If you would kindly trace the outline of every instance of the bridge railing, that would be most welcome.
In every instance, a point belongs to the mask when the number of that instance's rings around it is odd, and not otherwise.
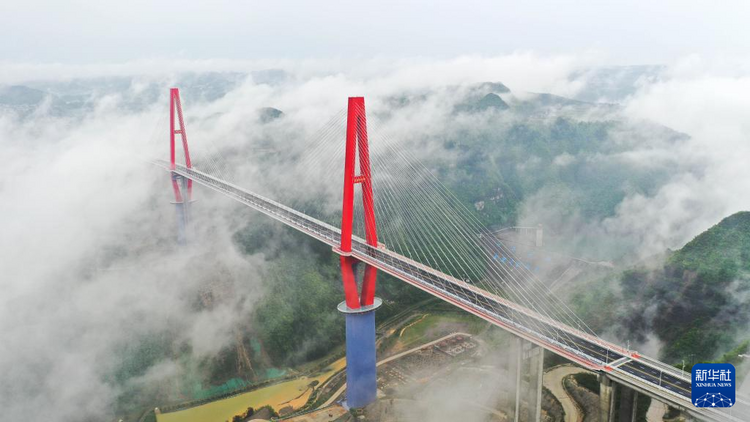
[[[588,341],[616,354],[630,355],[629,351],[537,313],[523,306],[497,296],[384,248],[370,246],[362,239],[355,237],[353,241],[353,253],[357,258],[427,291],[440,291],[444,295],[449,295],[454,303],[461,303],[465,309],[485,319],[492,318],[495,323],[499,322],[511,331],[533,342],[568,356],[585,366],[594,369],[600,369],[608,363],[591,354],[587,354],[578,349],[538,331],[532,329],[507,315],[499,313],[502,307],[576,337]],[[238,200],[280,221],[335,247],[340,239],[339,229],[260,195],[255,194],[196,170],[178,166],[174,172]],[[612,372],[653,393],[675,403],[690,403],[689,399],[644,378],[637,377],[615,368]],[[674,371],[660,363],[660,369],[674,376]],[[169,171],[168,163],[159,161],[155,163]],[[739,421],[736,417],[727,416],[724,420]]]
[[[438,284],[443,285],[443,291],[481,312],[489,311],[457,295],[451,289],[469,290],[468,296],[482,297],[500,306],[504,306],[528,318],[539,321],[569,335],[584,338],[601,346],[610,349],[615,353],[624,353],[614,345],[607,344],[597,337],[592,336],[532,311],[525,307],[492,294],[384,248],[375,248],[369,245],[362,239],[354,237],[352,247],[360,252],[359,259],[379,261],[370,263],[376,266],[388,265],[398,273],[417,282],[426,282],[434,287]],[[178,164],[174,172],[235,198],[284,223],[305,232],[334,247],[340,236],[339,229],[263,196],[247,191],[240,187],[216,178],[193,168],[189,169]],[[523,324],[500,315],[495,315],[522,332],[532,341],[541,340],[550,345],[554,345],[576,356],[579,362],[593,369],[605,365],[606,362],[586,354],[541,332],[533,330]],[[166,161],[158,160],[154,163],[167,170],[169,165]],[[428,280],[420,280],[420,276],[427,276]],[[451,284],[450,288],[445,287],[446,283]]]

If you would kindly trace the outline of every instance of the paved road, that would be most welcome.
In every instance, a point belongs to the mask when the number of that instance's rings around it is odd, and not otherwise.
[[[576,366],[570,365],[561,365],[553,368],[544,374],[543,383],[558,400],[562,405],[565,412],[565,422],[583,422],[583,415],[574,399],[568,394],[563,385],[563,380],[566,376],[584,372],[591,373],[591,372]]]
[[[631,360],[614,368],[604,368],[609,363],[632,354],[622,348],[538,314],[532,310],[485,291],[476,286],[425,266],[387,249],[368,245],[364,240],[354,237],[352,241],[351,256],[497,325],[514,334],[537,344],[561,356],[592,370],[607,370],[617,381],[632,383],[654,396],[680,407],[691,407],[690,383],[672,370],[664,371],[665,364],[655,361],[646,362],[645,358],[638,362]],[[335,248],[339,246],[341,238],[339,229],[269,199],[235,186],[208,174],[178,165],[172,172],[226,195]],[[692,410],[703,418],[718,421],[739,421],[744,420],[717,409]],[[738,404],[735,414],[750,415],[750,406]],[[153,163],[169,170],[169,162],[157,159]]]
[[[554,368],[544,374],[544,386],[549,389],[562,405],[565,412],[565,422],[582,422],[583,415],[574,400],[563,387],[563,380],[566,376],[578,373],[593,373],[582,368],[571,365],[562,365]],[[653,398],[646,416],[647,422],[663,422],[663,416],[668,410],[667,405]]]
[[[652,398],[650,406],[646,415],[647,422],[663,422],[663,418],[664,414],[668,411],[668,407],[664,403]]]

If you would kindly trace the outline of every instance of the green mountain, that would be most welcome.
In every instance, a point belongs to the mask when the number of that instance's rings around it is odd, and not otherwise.
[[[477,107],[480,110],[495,109],[502,110],[510,108],[498,95],[493,93],[489,93],[478,102]]]
[[[0,105],[15,106],[35,106],[41,103],[47,94],[45,92],[35,89],[20,85],[16,85],[12,86],[0,87]]]
[[[699,235],[670,257],[668,264],[676,270],[695,272],[703,276],[717,277],[721,280],[738,276],[742,272],[750,270],[750,212],[739,212],[726,218],[705,232]]]
[[[659,143],[677,149],[687,136],[653,124],[628,121],[614,113],[611,105],[589,103],[546,94],[515,95],[502,83],[488,83],[445,89],[456,96],[446,118],[446,128],[439,136],[414,134],[413,147],[444,152],[422,157],[422,162],[485,226],[496,228],[518,225],[524,207],[531,202],[535,208],[553,210],[555,219],[537,221],[554,234],[567,224],[553,225],[558,216],[597,223],[613,216],[625,197],[633,194],[652,195],[671,178],[675,168],[663,166],[644,166],[627,158],[627,153],[639,145]],[[138,357],[121,378],[143,373],[156,362],[177,354],[183,368],[182,385],[201,386],[173,393],[197,399],[239,377],[248,382],[266,378],[268,370],[295,365],[323,357],[342,346],[344,332],[336,306],[343,296],[336,258],[328,247],[270,221],[254,219],[235,233],[234,242],[247,254],[262,252],[267,269],[263,276],[266,294],[257,301],[252,315],[246,315],[235,345],[216,357],[198,360],[177,339],[155,344],[147,353],[130,352]],[[668,352],[669,357],[683,356],[693,344],[691,330],[709,323],[726,329],[731,323],[722,324],[715,318],[730,302],[721,293],[697,310],[706,317],[696,326],[688,303],[696,293],[684,287],[683,275],[699,285],[712,278],[686,263],[706,259],[699,251],[690,256],[688,245],[683,259],[673,254],[671,263],[656,270],[641,268],[619,274],[612,284],[600,283],[572,301],[576,311],[597,331],[617,320],[625,321],[622,330],[637,338],[654,331],[663,342],[675,341],[676,349]],[[386,303],[377,315],[385,320],[407,306],[425,299],[424,293],[383,273],[378,280],[378,294]],[[571,237],[562,232],[560,250],[577,255],[582,251],[606,255],[598,260],[618,258],[618,250],[597,247],[601,241],[584,232]],[[376,117],[386,121],[402,107],[415,106],[432,99],[444,101],[444,93],[422,91],[384,99],[391,111]],[[732,333],[718,331],[716,336],[694,344],[697,350],[712,350],[730,341]],[[268,195],[311,214],[312,204],[297,203],[281,187]],[[259,119],[270,122],[284,115],[276,109],[264,109],[259,112]],[[259,170],[279,164],[264,157],[248,157]],[[120,407],[137,408],[142,399],[125,397]],[[252,371],[237,369],[247,367],[245,360],[251,362]],[[732,274],[739,274],[744,266],[735,266]],[[555,245],[545,239],[546,246],[553,250]],[[655,307],[660,315],[651,318]],[[270,135],[276,125],[268,124]],[[268,140],[270,148],[279,146]],[[604,117],[590,118],[594,113]]]
[[[737,347],[745,334],[739,329],[748,325],[750,312],[750,228],[750,212],[740,212],[726,218],[716,225],[696,237],[682,248],[669,256],[663,266],[650,269],[643,266],[623,272],[620,282],[625,297],[629,303],[626,311],[628,323],[624,330],[643,339],[651,329],[664,344],[662,352],[664,358],[676,362],[684,359],[690,362],[715,359],[728,350]]]

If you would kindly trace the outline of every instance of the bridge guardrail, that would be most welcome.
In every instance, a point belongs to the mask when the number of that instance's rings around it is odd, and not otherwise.
[[[353,253],[355,257],[435,295],[452,302],[481,317],[506,328],[506,329],[569,358],[573,355],[575,361],[587,367],[600,370],[608,363],[603,360],[604,352],[590,353],[594,351],[589,348],[589,354],[583,353],[578,347],[581,343],[606,351],[614,359],[631,353],[624,349],[545,317],[541,316],[522,306],[498,297],[430,268],[390,251],[371,247],[361,239],[353,237]],[[199,171],[178,166],[174,172],[227,195],[256,209],[273,218],[312,236],[335,248],[340,238],[340,232],[337,228],[308,216],[276,202],[205,174]],[[576,346],[572,347],[564,341],[559,341],[523,325],[501,310],[523,315],[562,332]],[[643,388],[658,391],[667,389],[653,389],[656,385],[646,377],[639,377],[627,374],[638,381]],[[670,392],[668,401],[674,396],[680,398],[674,402],[679,406],[684,406],[685,396]],[[163,161],[156,162],[156,164],[170,171]],[[670,370],[668,374],[684,381]],[[451,289],[445,287],[446,282],[451,284]],[[617,373],[628,373],[617,368]],[[461,296],[455,291],[462,291]]]

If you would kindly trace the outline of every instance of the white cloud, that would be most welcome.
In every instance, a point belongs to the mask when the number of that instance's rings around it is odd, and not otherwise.
[[[0,117],[0,144],[5,160],[0,169],[0,274],[0,331],[5,339],[0,345],[0,392],[0,405],[9,419],[27,418],[33,410],[38,418],[73,420],[106,414],[119,391],[102,380],[118,363],[115,350],[140,337],[170,328],[200,356],[209,356],[232,340],[232,330],[242,312],[251,309],[261,263],[241,257],[231,244],[230,233],[248,217],[227,201],[198,188],[196,222],[198,243],[182,251],[171,247],[174,217],[166,173],[154,170],[134,156],[166,153],[165,128],[157,126],[156,139],[148,139],[167,99],[138,112],[124,112],[117,95],[99,99],[94,110],[81,118],[55,118],[40,110],[26,121]],[[530,91],[574,95],[582,82],[568,83],[570,72],[596,62],[595,58],[519,53],[498,57],[466,56],[453,59],[366,60],[344,65],[335,60],[301,61],[141,61],[118,65],[1,65],[0,82],[11,83],[43,78],[136,74],[144,77],[131,87],[131,95],[143,92],[142,80],[174,80],[177,69],[246,71],[272,67],[289,68],[292,78],[280,86],[256,85],[250,80],[218,101],[209,104],[185,101],[191,147],[205,159],[211,141],[236,154],[226,158],[237,165],[233,179],[247,188],[281,181],[302,192],[317,179],[281,178],[281,172],[260,174],[254,164],[264,161],[282,168],[290,162],[272,155],[253,158],[244,149],[266,139],[288,140],[283,152],[305,146],[299,143],[344,105],[348,95],[365,95],[371,112],[386,112],[388,97],[430,89],[437,93],[418,106],[406,107],[387,124],[389,131],[411,142],[410,131],[434,136],[453,128],[450,113],[457,98],[446,86],[488,81],[502,81],[515,92]],[[688,162],[654,195],[632,194],[619,205],[616,215],[593,229],[608,236],[636,238],[644,254],[678,246],[733,211],[748,208],[749,168],[746,164],[750,116],[750,78],[729,71],[717,76],[713,70],[690,72],[690,61],[678,64],[666,79],[645,86],[627,102],[625,113],[629,118],[653,120],[688,134],[692,138],[675,151],[649,139],[638,140],[630,152],[615,158],[656,166]],[[189,306],[202,287],[211,281],[216,268],[226,268],[237,297],[230,308],[197,310]],[[258,125],[256,110],[269,105],[285,111],[284,124]],[[175,373],[169,362],[163,362],[143,376],[148,381]],[[419,153],[442,154],[439,144]],[[327,193],[338,195],[338,183],[332,183]],[[481,124],[483,116],[461,124]],[[564,165],[568,157],[560,156],[557,164]]]
[[[228,201],[205,201],[203,208],[212,218],[198,216],[196,223],[212,229],[198,231],[191,246],[181,250],[174,246],[175,219],[169,195],[168,174],[156,169],[133,154],[149,142],[142,129],[152,127],[157,114],[150,108],[137,113],[127,113],[118,108],[116,98],[106,98],[84,119],[50,117],[41,112],[22,122],[6,116],[0,119],[0,143],[6,163],[0,170],[0,211],[4,217],[0,223],[0,290],[0,330],[4,339],[0,347],[0,405],[10,420],[32,417],[39,419],[78,420],[107,418],[122,387],[110,381],[124,356],[120,351],[135,347],[145,338],[170,332],[177,344],[185,344],[199,355],[211,354],[232,341],[225,333],[237,325],[253,306],[248,299],[260,295],[256,282],[261,265],[238,255],[226,227]],[[225,300],[225,307],[199,309],[193,305],[199,292],[217,280],[231,285],[236,296]],[[224,267],[232,267],[220,277],[215,272]]]
[[[616,217],[606,223],[617,233],[638,232],[642,236],[644,252],[656,252],[666,247],[679,248],[693,237],[734,212],[750,209],[750,199],[744,193],[750,189],[750,168],[744,158],[750,156],[750,108],[750,75],[731,76],[716,76],[712,73],[693,72],[688,68],[694,59],[676,65],[676,76],[645,87],[629,100],[625,111],[626,115],[641,119],[647,119],[660,123],[689,135],[691,139],[679,148],[667,150],[673,161],[684,165],[673,175],[673,179],[651,197],[636,195],[628,198],[621,204]],[[699,167],[684,166],[695,162]]]

